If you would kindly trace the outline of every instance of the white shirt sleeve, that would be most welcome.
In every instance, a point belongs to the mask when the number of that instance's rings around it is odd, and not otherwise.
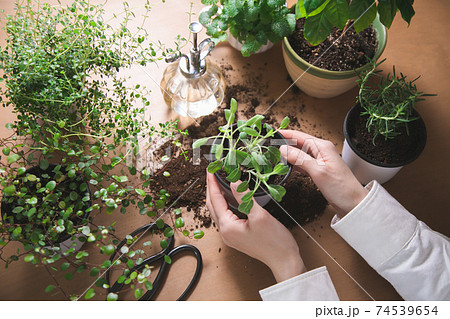
[[[320,267],[284,281],[260,291],[261,298],[265,301],[335,301],[339,300],[335,288],[327,271],[326,267]]]
[[[358,205],[341,220],[336,215],[332,221],[331,227],[341,236],[382,276],[390,282],[401,296],[406,300],[450,300],[450,239],[432,230],[422,222],[418,220],[399,203],[377,182],[373,181],[366,186],[370,193]],[[282,282],[260,291],[263,300],[339,300],[329,275],[325,267],[321,267]]]
[[[382,276],[390,282],[401,296],[406,300],[450,300],[450,239],[432,230],[422,222],[418,220],[399,203],[377,182],[373,181],[365,187],[370,190],[365,199],[341,220],[336,215],[332,221],[331,227],[341,236]]]

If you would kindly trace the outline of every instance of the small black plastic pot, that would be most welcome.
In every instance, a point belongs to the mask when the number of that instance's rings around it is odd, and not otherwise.
[[[239,204],[237,202],[231,190],[229,182],[225,180],[216,171],[215,177],[219,183],[223,194],[230,208],[231,208],[237,212]],[[254,194],[254,199],[259,205],[263,207],[271,201],[272,197],[268,191],[260,190]],[[288,142],[280,132],[276,132],[273,138],[268,140],[276,140],[279,142],[270,145],[276,146],[289,145]],[[284,185],[288,179],[292,171],[292,165],[289,163],[287,163],[289,170],[288,172],[278,184],[279,185]],[[220,144],[221,139],[216,138],[213,142],[213,144]],[[233,127],[237,126],[236,122]]]
[[[375,179],[382,184],[388,181],[396,175],[400,171],[402,167],[412,162],[418,158],[425,148],[427,137],[427,133],[424,121],[417,112],[416,110],[413,110],[413,117],[418,117],[418,119],[414,121],[419,134],[419,138],[416,143],[414,149],[411,150],[409,156],[405,161],[394,163],[383,163],[375,160],[369,157],[356,148],[352,132],[355,132],[355,126],[359,124],[359,119],[362,108],[358,102],[348,113],[344,122],[344,131],[345,139],[342,153],[342,157],[360,183],[365,184],[364,185]]]
[[[58,241],[53,243],[47,242],[49,248],[55,245],[59,245],[62,253],[73,247],[75,248],[75,251],[79,250],[84,243],[78,239],[85,236],[81,235],[76,235],[75,241],[70,234],[64,233]],[[54,174],[53,169],[58,165],[54,164],[50,164],[46,170],[41,169],[38,165],[27,169],[24,175],[29,174],[40,176],[45,173],[50,175]],[[1,217],[5,216],[15,216],[12,212],[14,208],[15,208],[13,204],[6,202],[6,197],[4,196],[1,201]],[[92,195],[88,182],[84,181],[87,187],[86,192],[89,193],[90,199],[86,204],[86,208],[92,206]],[[79,219],[86,219],[89,217],[89,213],[85,213],[85,215]],[[73,246],[74,241],[77,245]],[[64,170],[63,166],[60,170]],[[77,225],[73,226],[76,227]]]

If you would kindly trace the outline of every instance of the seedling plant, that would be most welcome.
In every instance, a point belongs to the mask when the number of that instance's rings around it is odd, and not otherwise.
[[[237,209],[244,214],[249,214],[253,206],[253,197],[257,191],[265,188],[276,201],[281,201],[286,192],[285,188],[280,185],[271,184],[271,179],[277,175],[286,175],[289,171],[289,167],[281,162],[281,155],[279,149],[273,145],[267,146],[267,140],[274,137],[277,132],[281,129],[285,129],[289,124],[289,118],[285,117],[282,121],[279,128],[275,130],[269,125],[263,122],[264,116],[260,115],[256,115],[247,121],[243,120],[236,120],[237,102],[235,99],[231,99],[230,108],[225,110],[225,116],[227,123],[223,126],[219,127],[220,134],[215,136],[207,137],[195,141],[193,145],[194,149],[206,144],[210,140],[214,140],[211,150],[215,160],[208,165],[208,172],[213,173],[223,170],[227,175],[226,180],[230,182],[236,182],[244,178],[237,188],[237,191],[242,193],[248,191],[242,198],[242,202]]]

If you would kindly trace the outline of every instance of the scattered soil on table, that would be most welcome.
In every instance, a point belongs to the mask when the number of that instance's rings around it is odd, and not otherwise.
[[[402,134],[397,136],[393,139],[386,140],[384,136],[379,135],[373,140],[374,136],[373,129],[370,133],[366,127],[367,116],[363,117],[358,116],[356,124],[348,128],[352,143],[353,143],[358,151],[375,161],[385,164],[397,164],[402,165],[412,157],[417,149],[419,140],[421,138],[419,122],[415,121],[409,123],[409,136],[406,132],[406,129],[403,130]],[[358,114],[359,116],[359,112],[354,112]]]
[[[233,67],[223,59],[219,63],[227,83],[224,101],[212,114],[197,119],[198,124],[193,124],[187,128],[189,136],[184,138],[183,144],[188,153],[190,160],[186,162],[183,156],[174,157],[162,170],[172,174],[168,177],[160,175],[154,176],[153,181],[150,187],[156,189],[165,188],[170,195],[169,204],[176,199],[198,178],[196,184],[191,188],[178,200],[177,207],[187,207],[188,212],[192,212],[197,223],[191,227],[191,232],[194,228],[216,226],[212,222],[208,211],[205,207],[206,197],[206,168],[208,164],[207,160],[202,156],[200,165],[194,165],[192,159],[192,140],[215,135],[218,133],[218,127],[225,124],[224,109],[229,107],[230,98],[235,98],[238,102],[237,119],[248,119],[267,110],[264,121],[274,127],[278,127],[283,117],[288,115],[291,121],[289,128],[297,130],[301,129],[316,136],[321,137],[313,124],[300,116],[307,110],[303,100],[303,93],[294,86],[278,103],[283,105],[282,111],[277,107],[269,108],[275,100],[266,93],[270,91],[269,82],[262,81],[264,68],[256,68],[249,63]],[[304,224],[313,220],[323,213],[327,203],[310,178],[293,171],[285,186],[287,193],[280,205],[300,224]],[[285,225],[289,227],[296,225],[276,203],[272,202],[265,207]],[[208,146],[203,146],[201,150],[202,154],[209,152]],[[286,88],[292,82],[287,78]]]
[[[317,46],[311,46],[304,38],[303,32],[305,19],[298,19],[295,31],[288,39],[290,44],[295,52],[301,57],[308,62],[319,68],[335,71],[343,71],[355,69],[367,64],[367,58],[373,58],[378,46],[378,42],[376,36],[376,32],[371,26],[357,34],[353,26],[347,30],[344,36],[333,45],[343,32],[335,27],[329,37]]]

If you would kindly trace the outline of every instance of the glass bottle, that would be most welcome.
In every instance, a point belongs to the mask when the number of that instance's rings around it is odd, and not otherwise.
[[[224,98],[225,88],[225,80],[218,66],[206,59],[214,48],[214,44],[211,39],[205,39],[197,46],[197,34],[201,31],[202,27],[200,23],[196,22],[192,22],[188,27],[193,34],[193,46],[190,51],[190,57],[184,54],[179,54],[168,57],[165,62],[171,63],[164,72],[161,84],[161,88],[166,104],[182,116],[188,116],[194,118],[210,114],[221,104]]]

